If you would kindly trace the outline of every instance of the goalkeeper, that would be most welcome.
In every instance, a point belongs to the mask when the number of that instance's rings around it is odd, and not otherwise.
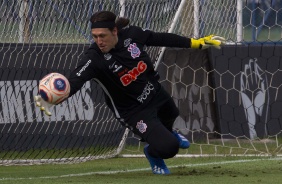
[[[154,174],[169,174],[170,172],[165,163],[164,159],[172,158],[177,154],[180,148],[187,148],[191,145],[186,138],[172,129],[174,121],[179,116],[179,111],[170,95],[165,91],[158,81],[159,77],[153,66],[152,62],[148,54],[144,51],[146,46],[158,46],[188,48],[203,49],[212,46],[218,47],[223,44],[225,40],[221,37],[211,35],[200,39],[192,39],[169,33],[159,33],[133,26],[129,26],[129,20],[125,18],[116,18],[114,13],[107,11],[101,11],[94,14],[90,19],[91,25],[91,32],[95,42],[90,46],[77,66],[77,68],[73,70],[68,78],[71,88],[69,97],[78,91],[86,81],[93,79],[99,83],[104,90],[107,104],[121,124],[127,127],[144,141],[148,143],[144,148],[144,152],[150,164]],[[40,96],[35,96],[36,103],[47,115],[51,115],[50,109],[51,105],[44,101]]]

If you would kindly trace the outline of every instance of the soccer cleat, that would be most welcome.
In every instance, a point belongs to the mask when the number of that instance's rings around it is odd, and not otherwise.
[[[174,131],[172,132],[174,135],[178,140],[179,142],[179,148],[186,149],[190,147],[190,142],[182,135]]]
[[[170,172],[165,163],[163,159],[159,158],[155,158],[149,155],[148,150],[148,146],[150,145],[146,145],[144,148],[144,153],[150,164],[152,169],[152,172],[155,174],[165,175],[170,174]]]

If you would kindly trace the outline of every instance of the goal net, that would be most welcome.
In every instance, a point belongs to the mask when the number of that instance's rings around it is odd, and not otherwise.
[[[229,51],[205,50],[207,51],[163,49],[148,46],[147,51],[155,61],[155,65],[161,76],[161,84],[170,92],[181,112],[175,123],[175,128],[192,141],[191,149],[180,153],[184,155],[197,154],[276,154],[280,153],[280,113],[268,111],[268,117],[258,115],[266,109],[279,109],[280,100],[280,64],[268,68],[269,59],[274,59],[278,64],[280,55],[277,51],[281,37],[281,1],[233,0],[228,1],[216,0],[211,1],[199,0],[102,0],[1,0],[0,5],[0,99],[0,164],[29,164],[63,162],[79,162],[92,159],[113,157],[121,153],[129,153],[140,154],[142,149],[137,137],[119,124],[104,102],[103,90],[93,81],[87,82],[81,90],[65,102],[53,108],[52,117],[47,117],[35,107],[33,96],[38,93],[38,82],[47,73],[58,72],[68,76],[92,41],[90,33],[89,17],[98,10],[108,10],[130,19],[131,24],[161,32],[169,32],[196,38],[213,33],[224,37],[238,49],[243,45],[265,42],[274,44],[271,55],[256,57],[248,53],[235,51],[228,57]],[[262,122],[264,133],[256,132],[252,138],[248,130],[252,122]],[[258,97],[265,97],[267,93],[275,98],[257,101]],[[243,112],[245,118],[236,117],[236,111]],[[258,84],[250,87],[250,82],[254,77]],[[253,111],[258,119],[252,120],[250,115]],[[241,78],[244,85],[236,85]],[[240,66],[235,68],[237,60]],[[226,67],[217,68],[218,65]],[[225,83],[230,84],[226,88]]]

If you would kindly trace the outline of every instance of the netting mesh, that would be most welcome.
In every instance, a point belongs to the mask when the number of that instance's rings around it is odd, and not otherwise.
[[[0,36],[1,42],[14,43],[24,42],[29,43],[56,43],[60,44],[65,43],[87,43],[92,42],[92,38],[90,35],[90,28],[89,19],[94,12],[101,10],[107,10],[112,11],[119,16],[127,17],[131,19],[131,24],[158,31],[167,31],[169,25],[168,24],[175,14],[180,2],[179,0],[171,0],[147,1],[143,0],[139,1],[135,0],[124,1],[112,0],[86,0],[82,1],[74,0],[69,1],[63,0],[44,0],[40,1],[30,0],[2,0],[0,6],[1,29]]]
[[[67,163],[92,159],[112,157],[119,153],[123,145],[127,130],[119,124],[112,113],[105,104],[103,91],[98,84],[93,81],[87,82],[80,91],[63,103],[54,107],[51,118],[46,116],[35,107],[33,96],[38,93],[38,82],[45,75],[51,72],[58,72],[67,76],[74,69],[84,52],[91,43],[89,19],[92,14],[99,10],[110,10],[120,16],[122,7],[126,7],[122,12],[123,16],[129,15],[131,23],[143,27],[165,31],[167,24],[173,17],[180,1],[160,1],[156,2],[138,1],[120,1],[112,0],[106,1],[92,0],[82,1],[74,0],[70,1],[52,0],[3,0],[0,4],[0,38],[1,42],[0,51],[1,58],[0,65],[0,96],[1,100],[0,105],[0,164],[11,164],[48,163],[53,162]],[[150,48],[152,54],[156,49]],[[152,15],[154,19],[149,19]]]
[[[206,35],[213,34],[220,35],[226,38],[231,42],[274,42],[281,41],[282,9],[281,0],[227,0],[229,1],[215,0],[210,1],[202,0],[197,0],[193,1],[185,1],[181,14],[181,18],[177,20],[177,25],[174,29],[173,32],[190,37],[202,37]]]
[[[81,90],[65,102],[54,107],[53,114],[50,118],[44,115],[34,104],[33,97],[38,91],[38,82],[42,77],[51,72],[59,72],[67,76],[74,67],[85,47],[80,45],[74,45],[70,46],[62,45],[58,47],[49,44],[43,45],[3,44],[1,52],[2,59],[1,66],[1,74],[0,89],[1,93],[0,134],[1,163],[6,164],[21,159],[21,162],[27,162],[31,159],[50,161],[63,162],[77,160],[82,160],[103,157],[109,157],[115,155],[124,135],[125,130],[117,121],[114,116],[104,104],[104,98],[102,89],[93,81],[87,82]]]
[[[0,164],[66,162],[84,161],[90,159],[112,157],[119,153],[126,141],[126,151],[140,153],[138,138],[131,134],[126,139],[127,131],[116,120],[105,104],[102,89],[93,81],[88,82],[79,92],[67,101],[54,108],[53,116],[48,118],[35,108],[33,97],[37,92],[38,81],[47,73],[58,72],[67,76],[76,65],[83,53],[91,43],[89,17],[98,10],[111,10],[119,16],[130,18],[131,24],[161,32],[171,32],[190,37],[200,37],[210,34],[217,34],[224,37],[233,44],[249,46],[255,44],[267,42],[275,43],[276,50],[280,49],[282,18],[282,0],[213,0],[209,1],[203,0],[51,0],[1,0],[0,5],[0,113]],[[281,128],[280,113],[270,110],[280,108],[280,52],[266,51],[271,55],[256,57],[249,52],[243,53],[236,50],[230,58],[221,53],[216,55],[217,63],[210,63],[207,52],[205,56],[186,51],[180,52],[171,51],[166,52],[157,68],[161,76],[161,83],[170,92],[180,110],[180,115],[174,126],[191,140],[194,148],[181,153],[190,154],[280,154],[280,135]],[[251,134],[248,130],[253,128],[251,113],[257,116],[256,122],[260,122],[263,131]],[[149,47],[146,49],[154,61],[158,56],[159,48]],[[270,109],[267,118],[260,116],[266,109]],[[234,115],[237,111],[242,112],[241,116]],[[174,17],[179,9],[180,17]],[[267,96],[272,98],[263,98],[265,101],[257,100]],[[227,123],[227,128],[220,125]],[[202,61],[195,64],[194,60]]]
[[[273,45],[271,46],[255,46],[251,47],[247,46],[226,46],[219,50],[215,49],[207,50],[175,49],[167,49],[159,66],[159,72],[162,77],[160,81],[162,85],[172,96],[180,111],[180,116],[175,120],[174,128],[187,137],[191,141],[192,145],[188,150],[181,150],[180,152],[183,156],[208,155],[275,155],[281,155],[281,110],[281,76],[280,54],[281,45]],[[136,154],[141,154],[143,143],[140,143],[138,149],[129,146],[125,149],[127,153]],[[127,145],[129,145],[138,138],[133,135],[129,136]]]

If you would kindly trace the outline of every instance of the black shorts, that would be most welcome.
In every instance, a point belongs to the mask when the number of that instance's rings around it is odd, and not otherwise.
[[[146,107],[133,114],[132,116],[125,120],[126,125],[134,134],[139,135],[141,139],[146,141],[148,136],[151,132],[157,126],[164,126],[167,130],[172,131],[172,127],[175,120],[178,116],[179,115],[179,111],[170,95],[161,87],[160,91],[157,94]]]

